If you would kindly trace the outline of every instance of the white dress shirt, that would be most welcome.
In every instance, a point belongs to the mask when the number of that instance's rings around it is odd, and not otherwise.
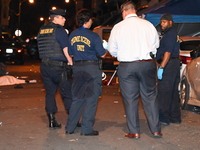
[[[118,62],[119,61],[133,61],[147,59],[153,59],[149,56],[151,51],[154,55],[156,53],[157,49],[159,46],[159,37],[157,32],[154,26],[148,21],[138,17],[137,16],[136,14],[130,14],[126,16],[124,20],[115,25],[111,31],[111,33],[108,42],[108,50],[112,56],[117,57]]]

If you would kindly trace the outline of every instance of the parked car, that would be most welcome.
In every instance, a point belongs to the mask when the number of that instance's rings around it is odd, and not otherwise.
[[[39,58],[39,54],[38,47],[37,39],[32,39],[28,42],[27,47],[27,53],[29,54],[30,58]]]
[[[183,71],[188,63],[192,60],[191,55],[190,57],[190,52],[196,48],[200,43],[200,37],[180,37],[180,56],[181,64],[181,68],[180,73],[181,71],[181,77],[183,72]]]
[[[16,64],[20,65],[24,64],[24,58],[23,60],[24,53],[24,49],[22,45],[17,41],[9,41],[1,40],[0,43],[0,62],[7,63]]]
[[[186,66],[183,72],[180,84],[180,100],[181,108],[183,109],[187,109],[189,104],[190,105],[199,106],[200,108],[200,43],[199,46],[194,50],[190,53],[192,58],[193,58]]]

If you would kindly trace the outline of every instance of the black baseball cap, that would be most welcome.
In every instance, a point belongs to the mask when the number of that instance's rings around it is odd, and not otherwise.
[[[53,10],[50,10],[49,14],[50,16],[53,15],[59,15],[65,17],[66,17],[66,11],[62,9],[57,9]]]
[[[164,20],[173,21],[172,15],[167,13],[166,13],[162,15],[160,19],[160,20]]]

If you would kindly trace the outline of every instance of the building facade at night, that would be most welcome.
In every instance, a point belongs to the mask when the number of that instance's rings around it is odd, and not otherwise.
[[[127,0],[71,0],[67,3],[63,0],[34,0],[33,4],[29,4],[29,0],[0,0],[0,9],[1,13],[0,24],[1,30],[6,31],[13,35],[17,28],[22,31],[22,39],[29,38],[36,36],[40,27],[46,19],[47,21],[49,16],[49,11],[53,6],[61,9],[65,9],[67,13],[67,20],[65,26],[70,32],[76,27],[75,16],[77,11],[83,8],[91,9],[94,15],[95,20],[94,21],[94,26],[100,25],[109,17],[114,13],[119,10],[121,4]],[[158,2],[158,0],[133,0],[136,4],[144,5],[150,2]],[[40,21],[40,17],[44,17],[44,21]]]

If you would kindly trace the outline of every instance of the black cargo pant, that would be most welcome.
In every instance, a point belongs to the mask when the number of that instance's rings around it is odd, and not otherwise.
[[[180,106],[180,102],[179,95],[178,86],[180,79],[180,60],[178,59],[171,59],[167,64],[164,69],[163,76],[162,80],[158,80],[158,93],[159,111],[159,117],[161,122],[169,123],[172,122],[180,122],[181,120]]]
[[[72,106],[71,106],[69,115],[66,127],[66,131],[71,132],[75,131],[76,125],[77,123],[81,116],[82,116],[81,129],[81,133],[84,134],[88,134],[92,132],[93,130],[93,125],[95,121],[95,115],[97,107],[98,99],[102,92],[101,83],[102,85],[102,70],[99,69],[99,66],[97,62],[87,62],[85,63],[75,63],[73,69],[74,77],[72,90],[73,96]]]
[[[70,108],[72,101],[72,95],[71,91],[72,85],[72,79],[63,79],[63,73],[65,70],[66,65],[59,65],[48,63],[46,63],[42,62],[40,68],[41,73],[43,80],[44,86],[46,91],[46,95],[45,100],[46,98],[45,107],[45,108],[48,114],[51,113],[55,113],[58,109],[56,103],[56,101],[55,96],[58,88],[60,89],[60,93],[65,106],[66,111],[68,112]]]

